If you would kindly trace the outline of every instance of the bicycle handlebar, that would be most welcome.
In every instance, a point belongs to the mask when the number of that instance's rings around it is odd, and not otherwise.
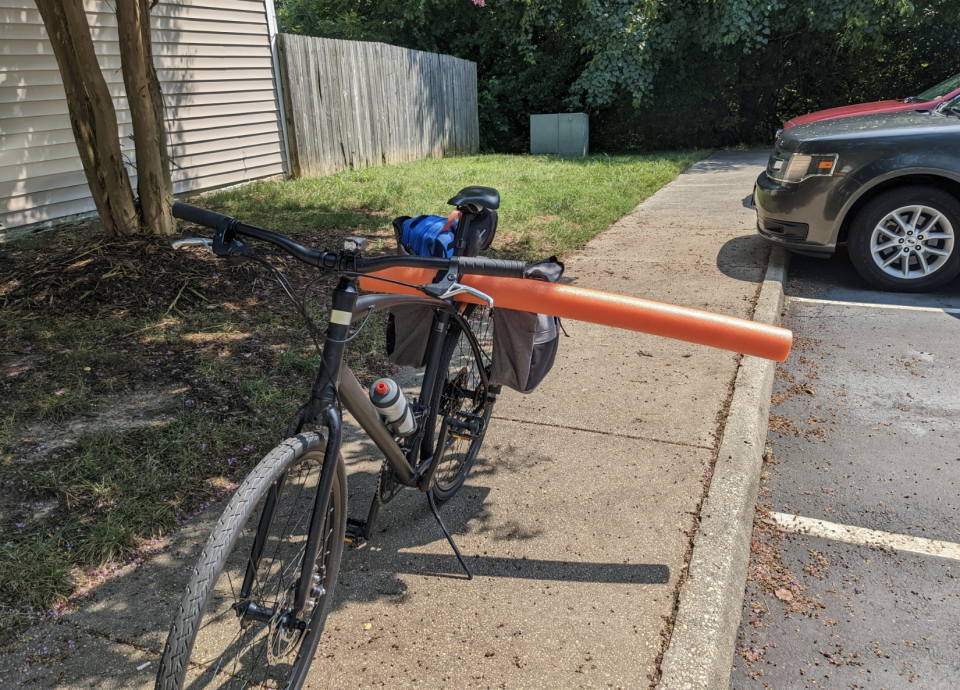
[[[216,230],[225,222],[230,222],[234,220],[231,217],[182,203],[176,202],[173,206],[172,213],[174,217]]]
[[[491,259],[484,257],[456,257],[452,259],[415,256],[395,256],[372,258],[354,258],[349,267],[343,265],[343,255],[337,252],[324,251],[320,252],[301,245],[286,237],[257,227],[247,225],[228,216],[178,202],[173,205],[172,214],[177,218],[213,229],[220,233],[228,231],[270,243],[283,249],[305,263],[323,269],[334,271],[351,271],[361,273],[369,273],[393,267],[450,270],[455,260],[460,273],[466,274],[508,278],[524,278],[525,263],[521,261]]]

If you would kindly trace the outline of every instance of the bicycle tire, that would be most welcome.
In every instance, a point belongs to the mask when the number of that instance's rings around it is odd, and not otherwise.
[[[218,586],[225,571],[232,591],[236,582],[230,574],[232,569],[240,572],[250,560],[250,547],[259,522],[258,509],[281,474],[286,472],[273,525],[284,524],[276,542],[268,539],[257,572],[258,578],[269,551],[274,548],[268,568],[272,571],[281,547],[286,543],[305,542],[310,512],[306,512],[316,494],[316,487],[303,498],[303,490],[312,479],[304,479],[295,496],[287,491],[292,470],[301,476],[316,467],[317,483],[326,441],[315,433],[304,433],[285,440],[264,457],[244,481],[229,502],[202,551],[172,624],[160,662],[155,686],[157,690],[181,690],[188,685],[187,671],[194,670],[189,682],[190,689],[205,687],[203,680],[217,687],[261,687],[266,680],[282,679],[274,687],[297,690],[302,686],[316,651],[333,596],[343,550],[347,511],[346,473],[342,457],[338,455],[327,518],[323,527],[324,540],[316,564],[324,591],[304,613],[310,619],[295,644],[284,652],[287,662],[262,673],[257,665],[265,650],[268,662],[285,640],[282,635],[297,635],[273,624],[249,623],[245,629],[233,606],[224,607]],[[215,667],[195,657],[208,654],[206,636],[230,635],[230,625],[242,632],[236,639],[241,642],[249,630],[255,631],[251,642],[265,646],[249,664],[245,655],[237,674],[238,651],[229,673],[224,667],[222,653]],[[302,547],[292,546],[292,561],[285,568],[282,559],[278,571],[280,588],[285,586],[287,597],[292,588],[284,584],[284,572],[290,572],[292,582],[301,569],[296,564],[298,547],[302,564]],[[211,602],[222,612],[204,624]],[[208,632],[197,650],[198,633],[215,623],[216,627]],[[292,521],[291,533],[286,542],[282,535]],[[278,599],[272,610],[280,611],[282,606]],[[266,585],[256,584],[264,594]],[[243,533],[252,520],[252,528]]]
[[[492,311],[486,307],[473,305],[464,315],[480,346],[482,360],[478,361],[468,339],[457,322],[451,321],[441,352],[439,368],[430,410],[425,419],[425,436],[431,453],[435,452],[435,446],[444,415],[462,412],[464,404],[471,408],[468,413],[480,416],[483,420],[483,430],[467,444],[461,439],[453,439],[444,453],[436,470],[433,491],[437,503],[449,501],[461,487],[475,462],[488,426],[494,403],[494,396],[484,387],[478,370],[482,366],[488,376],[492,359],[492,336],[493,330]],[[462,396],[463,390],[469,391],[472,395]]]

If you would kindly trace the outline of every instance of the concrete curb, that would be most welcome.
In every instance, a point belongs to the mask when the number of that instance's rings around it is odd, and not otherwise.
[[[702,505],[700,527],[695,537],[688,577],[680,592],[679,608],[672,636],[662,661],[658,690],[728,690],[737,634],[740,623],[750,552],[755,506],[757,499],[776,362],[745,356],[736,377],[732,401],[709,492]],[[773,248],[755,311],[755,321],[779,326],[783,305],[789,253],[780,248]]]

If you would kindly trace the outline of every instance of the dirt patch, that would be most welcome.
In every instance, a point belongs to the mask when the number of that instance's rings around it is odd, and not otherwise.
[[[171,422],[177,411],[183,404],[184,394],[191,390],[186,386],[179,386],[165,390],[149,390],[109,396],[100,400],[81,416],[57,423],[32,424],[19,439],[23,444],[42,444],[44,454],[74,444],[81,435],[111,430],[121,431],[144,426],[157,426]]]

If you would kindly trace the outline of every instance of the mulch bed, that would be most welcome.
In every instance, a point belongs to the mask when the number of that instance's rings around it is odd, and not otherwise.
[[[172,237],[108,238],[94,224],[53,232],[0,248],[0,373],[0,405],[6,421],[0,428],[0,532],[0,591],[0,629],[31,606],[49,606],[76,591],[77,576],[105,564],[135,557],[143,544],[174,526],[240,479],[280,439],[286,420],[303,400],[316,373],[313,344],[299,314],[270,271],[255,262],[232,265],[201,248],[172,250]],[[116,461],[91,436],[75,438],[69,447],[45,448],[45,442],[78,419],[100,419],[129,401],[173,390],[179,391],[164,419],[178,418],[169,428],[132,426],[111,430]],[[324,328],[331,289],[337,280],[263,245],[257,250],[285,275],[302,296],[304,291],[317,327]],[[397,371],[385,358],[382,325],[374,318],[349,350],[348,362],[364,383]],[[37,564],[39,582],[45,572],[59,572],[59,583],[42,592],[35,588],[11,594],[23,564]],[[123,458],[135,458],[164,482],[169,466],[173,474],[158,496],[140,487]],[[97,532],[116,524],[119,515],[127,532],[134,516],[139,526],[111,542],[109,552],[91,541]],[[337,247],[351,230],[298,235],[299,242],[314,247]],[[187,236],[209,236],[207,229],[185,228]],[[165,509],[174,506],[154,520],[148,511]],[[69,529],[73,543],[56,538]],[[51,512],[36,510],[38,505],[56,506]]]

